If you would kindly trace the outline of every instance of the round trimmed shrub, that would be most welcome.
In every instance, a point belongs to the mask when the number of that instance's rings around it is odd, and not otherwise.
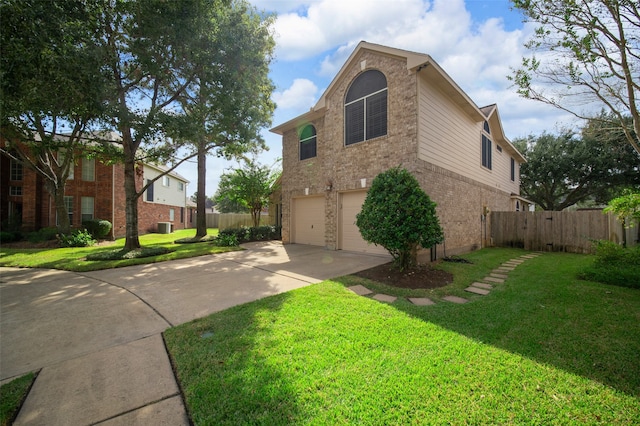
[[[83,226],[95,239],[104,239],[108,235],[112,228],[112,224],[108,220],[96,219],[88,220],[82,222]]]

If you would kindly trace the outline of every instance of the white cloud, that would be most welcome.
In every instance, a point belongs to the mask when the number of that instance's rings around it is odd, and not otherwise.
[[[318,91],[318,87],[311,80],[300,78],[294,80],[290,87],[281,92],[274,92],[272,98],[279,109],[284,109],[305,110],[310,108],[314,105]]]

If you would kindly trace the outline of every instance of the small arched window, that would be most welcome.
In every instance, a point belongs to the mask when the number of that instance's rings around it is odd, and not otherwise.
[[[305,126],[304,126],[300,132],[299,140],[300,142],[300,147],[299,152],[300,160],[304,160],[309,158],[316,157],[317,153],[317,136],[315,127],[310,124]]]
[[[350,86],[345,99],[345,146],[382,136],[387,135],[387,80],[382,72],[375,70],[369,70],[359,75]]]

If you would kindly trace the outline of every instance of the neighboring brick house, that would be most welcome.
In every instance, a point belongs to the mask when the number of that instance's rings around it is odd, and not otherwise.
[[[94,159],[80,158],[75,165],[65,187],[65,200],[73,228],[80,228],[83,220],[92,219],[108,219],[113,225],[110,238],[124,237],[126,232],[125,213],[124,170],[122,164],[108,165]],[[20,222],[23,230],[30,231],[56,226],[56,212],[54,200],[44,188],[43,179],[34,172],[4,155],[0,155],[0,222],[4,225],[12,221]],[[174,172],[156,181],[151,189],[146,191],[139,200],[138,209],[139,233],[157,232],[159,222],[172,222],[172,229],[182,229],[188,226],[186,215],[186,194],[188,181]],[[143,179],[152,179],[166,170],[162,167],[144,164],[138,176],[138,188],[142,185]]]
[[[437,211],[446,241],[430,252],[431,258],[474,250],[488,244],[489,211],[526,210],[530,203],[519,195],[519,166],[526,160],[504,135],[496,104],[479,109],[429,55],[361,42],[345,63],[314,107],[308,112],[276,127],[271,131],[283,136],[282,210],[282,242],[318,245],[333,250],[338,249],[385,254],[382,248],[367,244],[361,237],[355,223],[355,216],[360,210],[371,182],[379,173],[397,166],[408,169],[418,180],[425,191],[438,205]]]

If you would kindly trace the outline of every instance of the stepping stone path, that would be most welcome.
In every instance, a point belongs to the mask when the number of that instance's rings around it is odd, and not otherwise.
[[[524,255],[519,257],[505,262],[493,271],[479,282],[475,282],[465,289],[467,292],[479,295],[488,295],[493,288],[495,284],[502,284],[508,277],[508,273],[527,260],[535,258],[541,254],[536,252]],[[369,289],[361,285],[356,285],[347,288],[358,295],[365,296],[372,295],[371,298],[382,302],[393,303],[398,297],[384,294],[375,294]],[[406,298],[412,303],[417,306],[428,306],[436,304],[433,300],[424,297],[422,298]],[[463,304],[470,300],[457,296],[449,295],[442,298],[444,300],[452,303]]]

